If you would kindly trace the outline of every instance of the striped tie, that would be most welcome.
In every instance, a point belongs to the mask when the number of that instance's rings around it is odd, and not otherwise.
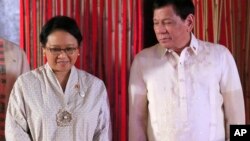
[[[5,100],[6,94],[5,94],[6,78],[6,69],[5,65],[4,50],[4,41],[0,39],[0,141],[6,140],[4,138],[4,128],[5,124],[4,126],[5,120]]]

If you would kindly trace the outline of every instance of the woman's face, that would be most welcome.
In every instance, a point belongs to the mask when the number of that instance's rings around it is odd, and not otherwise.
[[[55,73],[58,72],[69,72],[71,68],[75,63],[79,54],[79,50],[78,48],[79,46],[76,38],[69,33],[65,31],[61,30],[56,30],[49,34],[49,35],[47,39],[47,42],[43,51],[49,65]]]

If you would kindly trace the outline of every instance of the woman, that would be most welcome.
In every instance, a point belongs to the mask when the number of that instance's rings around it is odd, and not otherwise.
[[[56,16],[48,21],[42,29],[40,36],[40,41],[42,45],[44,54],[48,62],[43,66],[25,74],[18,78],[11,93],[7,111],[5,129],[6,139],[10,141],[95,141],[107,141],[111,140],[111,129],[109,105],[105,86],[102,81],[87,72],[77,69],[74,65],[79,55],[79,47],[82,40],[82,36],[76,22],[71,18],[64,16]]]

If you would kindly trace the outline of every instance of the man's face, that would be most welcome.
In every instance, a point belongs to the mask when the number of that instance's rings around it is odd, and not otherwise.
[[[158,41],[161,46],[170,49],[177,50],[187,46],[190,41],[191,37],[191,33],[193,26],[193,15],[191,14],[184,20],[182,20],[180,16],[176,15],[172,5],[168,5],[161,8],[155,9],[154,12],[153,18],[154,26],[154,30]]]

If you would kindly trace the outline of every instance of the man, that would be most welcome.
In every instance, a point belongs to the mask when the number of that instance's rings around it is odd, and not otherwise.
[[[223,141],[229,138],[229,124],[245,124],[245,119],[243,93],[236,65],[234,60],[228,49],[221,45],[202,41],[197,39],[192,33],[194,25],[194,6],[191,0],[156,0],[154,3],[154,11],[153,18],[155,34],[159,43],[140,52],[134,59],[131,69],[129,88],[129,141]]]
[[[0,141],[4,141],[4,127],[5,115],[8,102],[9,95],[15,81],[19,75],[25,72],[29,71],[29,65],[25,54],[23,50],[22,50],[15,44],[5,39],[1,38],[0,39],[0,120],[1,118],[0,127],[1,127],[0,134]]]

